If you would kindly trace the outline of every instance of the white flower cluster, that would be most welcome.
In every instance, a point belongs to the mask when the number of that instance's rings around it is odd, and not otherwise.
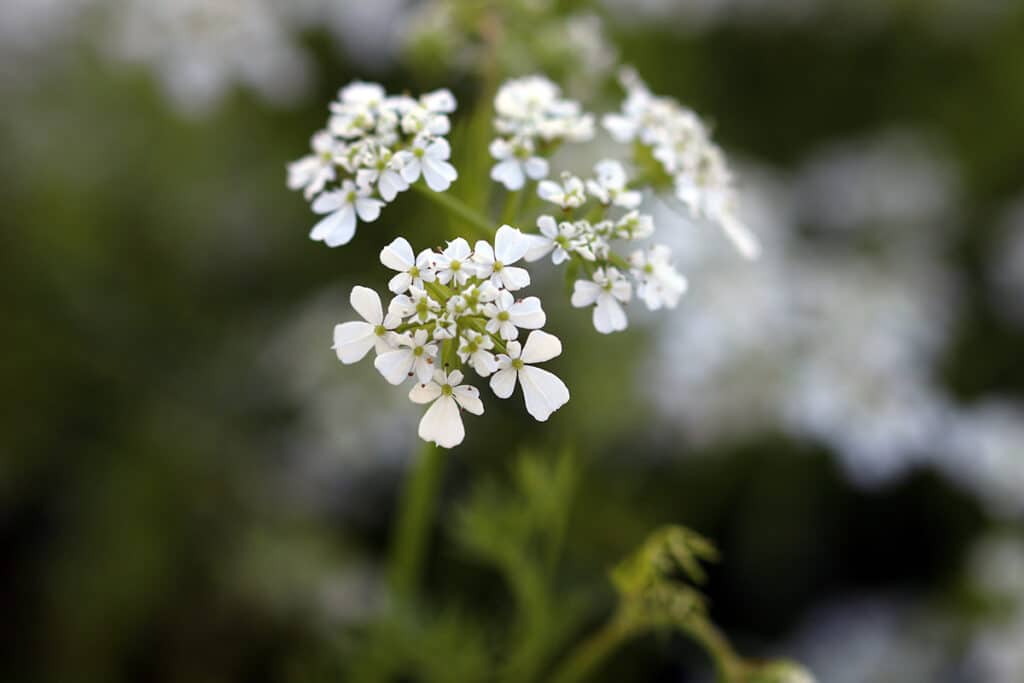
[[[554,264],[570,263],[570,273],[584,272],[588,277],[575,280],[571,302],[574,307],[593,307],[593,324],[603,334],[624,330],[628,323],[623,305],[631,300],[635,281],[637,294],[651,310],[675,307],[688,284],[671,264],[671,249],[662,245],[635,250],[626,259],[614,252],[611,246],[615,240],[631,241],[647,239],[655,232],[652,217],[637,210],[643,198],[640,192],[629,189],[628,177],[622,163],[607,158],[595,164],[595,177],[585,180],[564,172],[560,183],[546,179],[538,184],[538,196],[560,208],[559,218],[545,213],[536,220],[540,235],[529,235],[530,248],[526,255],[526,261],[536,261],[550,253]],[[611,209],[618,209],[621,216],[608,215]],[[626,273],[633,275],[633,283],[628,279]]]
[[[431,404],[418,425],[420,438],[449,449],[461,443],[466,435],[460,411],[481,415],[484,410],[477,388],[464,383],[463,368],[471,368],[480,378],[488,378],[493,393],[500,398],[510,398],[517,383],[521,386],[528,413],[542,422],[570,399],[566,385],[551,372],[534,366],[560,355],[563,346],[556,337],[541,330],[547,320],[538,297],[517,300],[513,293],[529,285],[529,272],[515,264],[525,257],[530,245],[525,235],[506,224],[497,231],[493,245],[481,240],[473,247],[462,237],[449,242],[443,251],[425,250],[416,255],[408,241],[400,236],[381,251],[380,261],[397,272],[388,285],[394,296],[385,311],[376,291],[359,285],[352,290],[350,301],[363,320],[336,325],[333,346],[341,362],[351,365],[376,350],[375,367],[394,386],[413,378],[414,384],[408,396],[414,403]],[[524,343],[518,341],[522,330],[530,331]]]
[[[621,80],[628,93],[619,113],[604,115],[602,124],[618,142],[641,144],[659,164],[662,170],[672,178],[676,196],[687,208],[694,218],[709,220],[719,225],[741,253],[748,258],[755,258],[760,250],[756,239],[736,215],[736,196],[732,175],[722,151],[712,140],[708,129],[697,115],[671,98],[654,96],[635,72],[624,70]]]
[[[549,166],[547,158],[561,142],[580,142],[592,139],[594,135],[594,116],[583,112],[579,103],[562,97],[560,88],[547,78],[540,76],[529,76],[505,81],[495,96],[496,117],[494,125],[498,135],[491,143],[489,149],[491,155],[497,162],[491,170],[491,178],[513,191],[522,189],[527,179],[540,180],[548,175]]]
[[[331,103],[327,129],[317,132],[312,139],[312,153],[290,164],[288,168],[289,189],[303,190],[315,213],[327,215],[311,230],[310,238],[334,247],[348,243],[354,235],[358,220],[371,222],[377,219],[383,206],[422,178],[434,192],[445,192],[458,175],[449,160],[451,149],[445,137],[450,129],[449,114],[456,109],[456,100],[449,90],[440,90],[414,98],[402,95],[390,97],[379,84],[354,82],[341,89],[338,100]]]

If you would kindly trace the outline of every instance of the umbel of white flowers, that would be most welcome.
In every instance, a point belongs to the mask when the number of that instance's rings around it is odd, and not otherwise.
[[[455,111],[456,100],[449,90],[438,90],[415,99],[404,95],[388,96],[379,84],[354,82],[340,89],[338,100],[331,103],[328,127],[312,136],[312,153],[290,164],[288,168],[289,189],[302,190],[315,213],[327,215],[311,230],[310,237],[333,247],[346,244],[353,238],[358,221],[373,222],[379,217],[382,207],[422,178],[429,188],[436,192],[444,192],[457,177],[456,169],[448,162],[451,152],[446,136],[450,129],[449,114]]]
[[[419,424],[419,437],[449,449],[461,443],[466,435],[461,415],[463,410],[479,416],[485,410],[477,388],[464,383],[467,368],[482,378],[488,378],[492,393],[505,400],[520,386],[528,414],[542,422],[569,400],[569,390],[557,376],[535,365],[559,356],[563,347],[556,337],[541,330],[547,320],[538,297],[518,299],[512,294],[530,284],[529,271],[515,264],[522,260],[531,244],[519,230],[506,225],[498,229],[493,244],[481,240],[473,247],[462,237],[449,242],[443,251],[425,250],[416,255],[408,241],[399,236],[380,252],[380,262],[397,273],[388,284],[393,297],[385,310],[376,291],[359,285],[352,290],[350,302],[363,320],[336,325],[333,346],[342,364],[356,363],[374,349],[374,366],[388,382],[396,386],[411,380],[410,401],[430,405]],[[524,344],[518,340],[523,330],[529,331]]]

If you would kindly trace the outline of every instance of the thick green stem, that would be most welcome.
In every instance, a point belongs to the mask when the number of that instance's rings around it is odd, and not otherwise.
[[[393,538],[393,544],[389,577],[392,590],[397,598],[406,600],[414,598],[419,587],[431,528],[441,484],[447,450],[430,444],[425,444],[412,468],[402,496]]]
[[[435,192],[417,182],[411,186],[422,195],[431,200],[447,211],[468,224],[476,231],[478,236],[487,239],[493,237],[496,227],[487,217],[448,193],[442,192]]]
[[[574,649],[550,679],[550,683],[580,683],[603,661],[626,640],[632,635],[633,630],[620,615],[616,615],[599,630]]]

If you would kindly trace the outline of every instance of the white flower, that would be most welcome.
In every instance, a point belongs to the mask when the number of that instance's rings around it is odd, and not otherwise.
[[[647,214],[640,214],[634,209],[626,214],[616,222],[614,230],[616,236],[623,239],[640,240],[648,238],[653,234],[654,230],[653,218]]]
[[[622,164],[616,160],[606,159],[597,163],[595,167],[596,179],[587,180],[586,184],[587,190],[592,196],[605,205],[615,205],[628,210],[637,208],[642,200],[642,194],[638,191],[627,189],[628,178]]]
[[[553,251],[552,261],[556,266],[569,259],[572,253],[576,248],[575,240],[577,236],[575,224],[568,222],[557,223],[551,215],[542,215],[537,220],[537,227],[541,231],[541,235],[525,235],[529,243],[529,247],[525,255],[525,261],[530,262],[537,261]]]
[[[439,90],[424,94],[420,98],[421,104],[428,110],[432,112],[448,114],[454,112],[456,108],[456,99],[449,89],[440,89]]]
[[[401,294],[395,297],[389,305],[389,314],[403,318],[414,318],[420,323],[425,323],[435,318],[440,308],[439,303],[429,296],[427,292],[412,284],[408,290],[408,294]]]
[[[569,210],[580,207],[586,202],[586,196],[584,182],[579,178],[566,173],[562,177],[562,183],[545,180],[538,185],[538,196],[547,201],[558,205],[564,210]]]
[[[390,314],[385,318],[379,296],[374,290],[361,286],[355,286],[350,295],[350,302],[354,310],[363,318],[364,322],[355,321],[340,324],[335,327],[333,347],[342,363],[350,364],[360,361],[374,346],[378,355],[392,349],[393,330],[401,321],[400,317]]]
[[[445,138],[436,138],[431,140],[417,139],[407,151],[400,152],[403,178],[410,184],[419,179],[421,173],[429,188],[436,192],[446,191],[458,176],[457,172],[453,165],[448,162],[451,152],[450,146]]]
[[[398,348],[381,353],[375,358],[374,365],[386,380],[393,385],[399,385],[409,377],[416,376],[418,381],[422,383],[428,382],[433,374],[438,351],[437,345],[429,342],[429,336],[425,330],[417,330],[412,336],[405,334],[398,338]]]
[[[448,339],[453,339],[457,336],[458,328],[458,323],[456,318],[450,315],[442,315],[437,318],[433,334],[434,339],[440,341]]]
[[[369,155],[368,161],[373,164],[371,168],[362,168],[357,173],[357,184],[363,186],[371,186],[376,183],[378,192],[384,201],[392,202],[399,193],[409,189],[409,184],[402,175],[402,159],[400,155],[393,155],[386,148],[382,148],[376,155]]]
[[[405,238],[399,237],[394,240],[381,251],[380,260],[383,265],[398,272],[389,282],[389,290],[396,294],[402,294],[412,286],[422,289],[424,282],[432,282],[436,279],[432,267],[432,253],[429,249],[423,251],[414,258],[414,253],[410,244]]]
[[[445,448],[451,448],[459,444],[464,440],[465,432],[460,412],[460,408],[477,415],[483,414],[484,410],[478,391],[475,387],[461,384],[463,377],[461,371],[455,370],[448,374],[438,369],[430,382],[415,385],[409,393],[410,400],[419,404],[433,403],[421,419],[418,430],[419,438]]]
[[[542,309],[540,300],[536,297],[528,297],[517,303],[509,292],[501,291],[495,301],[484,305],[483,314],[489,319],[485,328],[491,334],[498,333],[503,339],[510,340],[519,337],[517,328],[530,329],[539,329],[546,323],[546,317]]]
[[[498,369],[489,382],[493,392],[500,398],[509,398],[513,392],[518,378],[523,391],[527,412],[539,421],[546,421],[551,414],[567,402],[571,396],[563,381],[549,371],[534,367],[530,364],[543,362],[558,356],[562,350],[561,342],[554,336],[540,330],[531,331],[524,347],[514,340],[507,345],[507,354],[498,355]]]
[[[327,183],[333,181],[336,176],[336,166],[340,153],[340,145],[331,134],[325,131],[320,131],[312,137],[311,146],[314,153],[289,164],[288,169],[288,188],[294,190],[303,189],[306,199],[311,199],[322,191]]]
[[[513,291],[526,287],[530,284],[530,273],[524,268],[510,266],[524,257],[530,246],[529,240],[519,230],[505,224],[497,230],[493,247],[486,241],[478,241],[476,245],[473,260],[477,265],[477,278],[489,278],[494,285]]]
[[[596,270],[591,281],[577,280],[574,284],[574,290],[570,303],[577,308],[595,305],[593,313],[593,323],[597,331],[603,334],[624,330],[628,323],[626,316],[621,304],[629,301],[632,293],[631,285],[619,271],[613,267],[609,267],[606,272],[602,267]]]
[[[381,105],[385,98],[386,92],[382,86],[375,83],[359,81],[354,81],[339,89],[339,100],[342,105],[351,105],[375,108]]]
[[[341,189],[322,194],[314,202],[312,206],[313,211],[319,214],[329,214],[315,225],[310,234],[311,239],[324,242],[331,247],[343,245],[349,242],[354,235],[358,218],[366,222],[371,222],[377,219],[384,203],[380,200],[369,197],[371,190],[367,187],[358,187],[352,182],[347,180],[342,183]]]
[[[504,185],[507,190],[514,191],[521,189],[524,185],[527,177],[533,180],[538,180],[547,176],[549,168],[547,160],[534,154],[533,142],[526,138],[516,138],[511,141],[496,137],[491,143],[489,149],[491,156],[499,162],[492,167],[490,174],[491,179]]]
[[[687,287],[686,279],[671,265],[671,250],[665,245],[656,245],[647,251],[637,250],[629,258],[632,271],[638,282],[637,293],[650,310],[659,310],[662,306],[674,308]]]
[[[491,336],[470,331],[462,334],[463,340],[457,352],[461,360],[467,363],[482,377],[487,377],[498,369],[497,363],[494,355],[490,350],[495,346]]]
[[[441,283],[446,285],[453,281],[459,286],[465,285],[468,279],[476,274],[475,266],[472,261],[472,251],[468,242],[461,237],[449,242],[443,253],[433,255],[437,280]]]

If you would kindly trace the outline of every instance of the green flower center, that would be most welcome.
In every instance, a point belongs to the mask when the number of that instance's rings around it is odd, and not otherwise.
[[[506,311],[502,311],[497,314],[497,319],[502,322],[506,322],[509,321],[510,317],[509,313]]]
[[[522,360],[517,358],[512,360],[512,367],[518,370],[522,369],[525,365]]]
[[[423,347],[415,347],[413,350],[413,355],[417,357],[419,357],[423,355],[424,351]]]
[[[495,261],[493,268],[494,273],[495,272],[499,272],[504,268],[503,264],[499,261]]]
[[[381,337],[385,335],[387,331],[383,325],[376,325],[374,329],[375,335]]]
[[[445,384],[441,386],[442,395],[447,396],[451,396],[453,392],[453,387],[449,384]]]
[[[460,271],[462,263],[456,260],[452,260],[450,265],[450,269],[454,272]]]
[[[420,275],[420,271],[417,266],[413,266],[413,267],[409,269],[408,274],[412,277],[417,279]]]

